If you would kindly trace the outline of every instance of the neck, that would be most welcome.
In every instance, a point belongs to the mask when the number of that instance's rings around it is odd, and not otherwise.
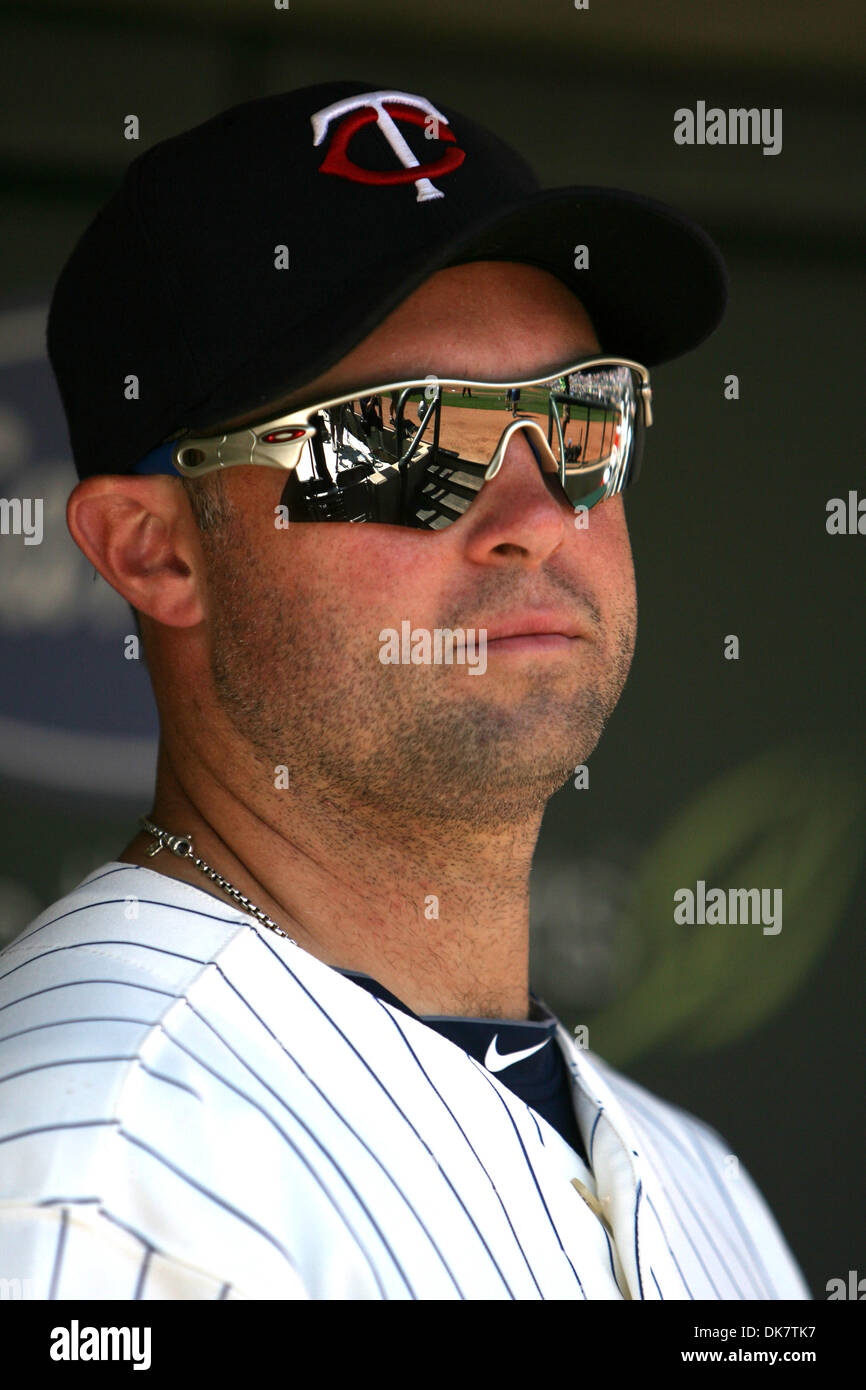
[[[381,806],[348,804],[323,787],[274,790],[272,804],[249,804],[238,786],[224,784],[199,762],[183,776],[161,742],[154,804],[148,818],[171,834],[190,834],[197,854],[268,915],[304,949],[330,966],[371,974],[416,1013],[523,1019],[528,1017],[529,875],[542,812],[499,826],[455,824],[440,816],[422,823],[387,815]],[[143,831],[121,852],[120,860],[141,864],[233,901],[191,863],[166,851],[149,858],[154,839]]]

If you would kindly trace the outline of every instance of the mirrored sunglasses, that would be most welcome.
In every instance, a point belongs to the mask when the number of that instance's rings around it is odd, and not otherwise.
[[[441,530],[463,516],[486,482],[500,471],[510,439],[521,430],[547,480],[575,507],[590,508],[634,483],[639,475],[646,429],[652,424],[652,394],[648,369],[627,359],[599,356],[578,361],[551,377],[499,383],[434,377],[372,386],[294,410],[269,421],[218,435],[179,438],[161,445],[134,467],[136,473],[167,472],[193,478],[233,466],[261,465],[289,473],[281,499],[291,521],[367,521]]]

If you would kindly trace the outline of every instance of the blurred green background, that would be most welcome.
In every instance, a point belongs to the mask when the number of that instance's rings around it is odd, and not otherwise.
[[[862,711],[866,694],[863,623],[866,535],[828,536],[826,502],[865,487],[861,423],[863,75],[854,4],[730,3],[710,10],[684,1],[597,3],[580,12],[563,0],[465,0],[458,6],[292,0],[287,11],[260,0],[0,4],[4,78],[0,92],[0,292],[6,304],[44,302],[74,241],[139,150],[236,102],[323,79],[354,78],[422,93],[490,124],[534,164],[544,183],[612,184],[674,203],[702,223],[723,249],[732,279],[731,305],[720,331],[694,355],[653,372],[655,416],[640,484],[626,499],[639,586],[639,642],[627,690],[591,763],[588,789],[566,785],[549,804],[533,874],[533,982],[568,1026],[589,1025],[589,1046],[640,1082],[716,1126],[761,1185],[817,1297],[863,1259],[863,925],[866,897]],[[9,774],[0,781],[0,939],[14,935],[36,912],[126,843],[143,802],[38,789]],[[684,147],[673,144],[674,110],[696,104],[783,109],[783,150],[775,158],[754,147]],[[676,926],[672,895],[702,878],[709,887],[782,888],[783,930],[772,936],[755,924]],[[122,118],[134,111],[142,124],[138,147],[122,139]],[[723,658],[727,635],[739,636],[739,660]],[[739,400],[724,399],[724,378],[738,376]],[[0,602],[0,637],[15,615]]]

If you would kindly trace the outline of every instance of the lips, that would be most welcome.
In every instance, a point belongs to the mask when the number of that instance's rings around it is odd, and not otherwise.
[[[585,631],[572,615],[551,611],[526,610],[506,617],[486,628],[487,643],[507,638],[546,635],[557,635],[569,638],[585,637]]]

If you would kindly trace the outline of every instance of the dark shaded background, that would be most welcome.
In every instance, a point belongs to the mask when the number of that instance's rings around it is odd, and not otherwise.
[[[590,1046],[637,1080],[716,1126],[762,1187],[818,1299],[831,1279],[864,1267],[862,1023],[864,872],[864,535],[828,536],[825,510],[830,497],[864,496],[862,424],[862,172],[864,165],[862,54],[853,4],[774,3],[592,2],[583,12],[561,0],[464,0],[459,6],[318,0],[278,12],[265,0],[75,3],[0,4],[0,93],[0,492],[52,497],[43,546],[0,535],[0,939],[13,937],[37,912],[127,843],[152,786],[154,710],[143,665],[122,659],[130,615],[70,544],[61,508],[75,481],[53,381],[41,356],[41,330],[52,284],[75,240],[139,150],[234,103],[307,83],[349,77],[423,94],[492,125],[537,167],[544,183],[610,184],[680,205],[714,235],[729,263],[733,292],[725,324],[697,354],[654,371],[655,413],[641,484],[626,499],[638,578],[640,617],[637,654],[625,695],[591,763],[588,790],[567,786],[550,802],[533,874],[533,981],[568,1025],[588,1024]],[[674,927],[672,894],[700,878],[710,886],[784,888],[784,929],[774,937],[754,925]],[[758,147],[677,147],[673,111],[697,103],[783,109],[783,152],[765,157]],[[138,114],[141,142],[123,140],[123,117]],[[740,637],[740,660],[723,659],[726,635]],[[740,400],[724,400],[723,380],[738,375]]]

